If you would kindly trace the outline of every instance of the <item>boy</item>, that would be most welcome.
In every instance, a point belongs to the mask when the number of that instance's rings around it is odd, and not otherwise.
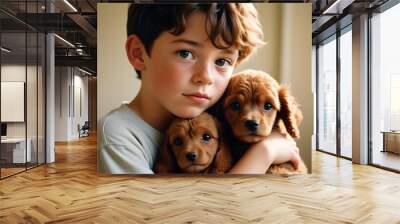
[[[137,72],[142,84],[138,94],[128,105],[124,105],[106,115],[102,120],[99,131],[100,140],[98,158],[98,172],[105,173],[153,174],[152,168],[156,159],[158,148],[162,140],[162,134],[175,117],[190,118],[198,115],[216,103],[223,93],[236,66],[244,59],[248,57],[255,48],[263,44],[262,37],[263,33],[257,17],[257,12],[252,4],[240,4],[236,3],[222,4],[213,3],[211,4],[151,5],[145,4],[131,5],[128,12],[126,51],[130,62]],[[300,159],[298,155],[296,144],[293,139],[284,137],[278,133],[274,133],[265,140],[252,146],[229,172],[239,174],[264,174],[271,164],[292,161],[296,167]]]

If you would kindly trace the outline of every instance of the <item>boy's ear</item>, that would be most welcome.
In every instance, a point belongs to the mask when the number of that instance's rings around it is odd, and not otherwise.
[[[141,41],[137,35],[130,35],[126,41],[125,47],[129,62],[130,62],[135,69],[141,71],[145,70],[144,58],[146,53],[145,48]]]

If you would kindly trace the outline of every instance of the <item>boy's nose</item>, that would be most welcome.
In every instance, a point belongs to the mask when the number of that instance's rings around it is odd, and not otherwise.
[[[211,84],[212,82],[212,74],[209,68],[208,69],[208,65],[200,65],[195,74],[193,75],[192,80],[195,84],[199,84],[204,85]]]

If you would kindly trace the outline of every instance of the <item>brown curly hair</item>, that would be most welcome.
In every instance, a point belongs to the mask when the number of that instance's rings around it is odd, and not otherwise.
[[[144,45],[148,55],[151,55],[152,44],[155,40],[162,32],[167,31],[174,35],[179,35],[184,32],[187,19],[192,13],[200,11],[206,13],[206,27],[209,25],[211,29],[207,29],[207,34],[212,43],[216,48],[223,49],[229,48],[233,46],[239,50],[238,64],[249,56],[255,48],[265,44],[263,41],[263,33],[260,22],[257,17],[258,13],[252,3],[212,3],[208,4],[194,3],[192,4],[131,4],[128,11],[127,31],[127,35],[137,35]],[[217,37],[222,36],[223,43],[217,43]],[[137,71],[139,80],[141,77],[140,71]]]

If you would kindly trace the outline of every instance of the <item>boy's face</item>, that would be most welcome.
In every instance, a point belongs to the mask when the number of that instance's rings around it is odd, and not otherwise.
[[[162,106],[177,117],[188,118],[195,117],[215,103],[222,95],[229,81],[238,57],[238,50],[233,47],[224,50],[216,48],[208,38],[205,28],[206,18],[204,13],[197,12],[188,17],[185,32],[176,37],[168,32],[164,32],[154,41],[151,52],[151,57],[144,52],[144,68],[141,72],[142,76],[142,83],[145,93],[148,94]]]

